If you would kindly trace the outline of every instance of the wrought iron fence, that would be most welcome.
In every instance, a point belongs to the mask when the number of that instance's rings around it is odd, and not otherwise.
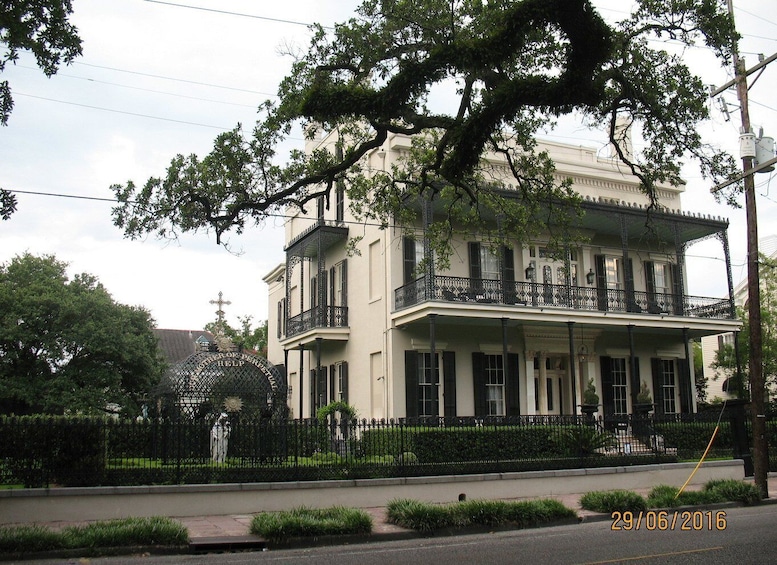
[[[730,301],[714,298],[636,291],[629,293],[624,290],[518,281],[503,282],[496,279],[476,279],[465,277],[433,276],[429,285],[427,277],[422,277],[395,290],[395,309],[400,310],[429,300],[448,302],[473,302],[548,308],[570,308],[579,310],[661,314],[722,319],[729,319],[733,317]]]
[[[0,484],[28,487],[253,482],[345,479],[501,472],[639,464],[697,459],[704,451],[717,421],[713,415],[696,414],[668,417],[629,416],[601,419],[580,416],[539,416],[401,420],[397,421],[298,420],[279,422],[268,420],[249,421],[234,416],[220,445],[226,448],[223,457],[217,456],[213,426],[207,421],[194,419],[126,421],[95,419],[35,418],[0,418],[0,433],[4,439],[0,452]],[[724,420],[709,457],[729,458],[744,456],[737,446],[736,425],[730,420]],[[770,436],[777,436],[777,422],[769,422]]]

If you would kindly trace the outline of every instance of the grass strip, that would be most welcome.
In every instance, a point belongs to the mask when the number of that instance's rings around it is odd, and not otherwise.
[[[349,508],[337,506],[323,509],[316,509],[301,507],[287,511],[275,512],[267,512],[256,515],[252,520],[250,528],[251,533],[262,536],[269,541],[276,543],[283,543],[294,537],[315,537],[329,535],[369,534],[372,530],[372,519],[367,513],[360,509]]]
[[[58,532],[43,526],[31,525],[0,527],[0,553],[23,553],[64,549],[93,549],[130,546],[179,546],[188,544],[188,530],[180,523],[166,517],[150,517],[146,518],[130,518],[91,523],[83,526],[70,526]]]
[[[679,488],[668,485],[658,485],[653,487],[646,498],[634,492],[625,490],[593,491],[584,494],[579,501],[584,509],[602,513],[623,512],[629,511],[634,512],[644,511],[648,508],[669,508],[681,506],[694,506],[727,502],[738,502],[749,505],[760,503],[760,495],[757,487],[751,483],[732,479],[724,480],[713,480],[706,483],[701,490],[693,491],[684,491],[678,495]]]
[[[490,527],[508,525],[520,528],[532,527],[568,519],[578,518],[576,512],[566,507],[558,501],[550,499],[542,499],[526,501],[475,500],[443,505],[429,503],[408,499],[396,499],[389,502],[387,509],[387,518],[388,522],[407,528],[425,532],[431,532],[444,528],[474,526],[478,525]]]

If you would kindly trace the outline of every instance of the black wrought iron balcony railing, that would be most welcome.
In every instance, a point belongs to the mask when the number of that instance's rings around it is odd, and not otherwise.
[[[423,276],[395,290],[395,311],[425,302],[432,301],[510,305],[526,307],[555,308],[596,311],[626,312],[638,314],[665,314],[677,316],[723,319],[733,319],[730,300],[724,299],[639,291],[628,293],[624,290],[568,285],[558,285],[528,282],[511,281],[506,283],[495,279],[475,279],[463,277],[441,276],[428,277]]]
[[[291,337],[314,329],[323,328],[343,328],[348,326],[348,307],[344,306],[327,306],[315,307],[295,316],[291,317],[287,320],[286,336]]]

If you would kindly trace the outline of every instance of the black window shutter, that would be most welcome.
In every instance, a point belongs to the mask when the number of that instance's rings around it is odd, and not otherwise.
[[[662,368],[662,361],[658,358],[651,358],[651,363],[653,386],[653,397],[656,405],[655,412],[657,414],[664,415],[664,398],[663,391]]]
[[[604,311],[608,310],[607,289],[607,285],[605,265],[605,257],[602,255],[595,255],[596,280],[597,282],[597,295],[598,309]]]
[[[309,389],[310,393],[310,401],[309,405],[310,415],[311,418],[315,418],[317,409],[317,383],[316,370],[311,368],[310,373],[310,385]]]
[[[336,388],[336,365],[332,364],[329,368],[329,395],[328,402],[333,402],[337,399],[335,398]]]
[[[343,362],[341,366],[342,376],[342,380],[341,385],[342,387],[341,394],[343,402],[348,403],[349,399],[348,392],[348,362]]]
[[[672,264],[670,269],[671,275],[671,281],[673,292],[674,313],[677,315],[683,315],[684,309],[684,300],[683,283],[680,276],[680,270],[677,264]]]
[[[519,355],[514,353],[508,353],[506,367],[508,371],[507,376],[510,377],[506,380],[505,387],[506,401],[505,403],[506,415],[511,416],[516,416],[520,415],[519,375],[520,367]]]
[[[480,243],[476,242],[468,242],[469,254],[469,258],[470,278],[478,280],[482,278],[482,275],[480,259]]]
[[[627,298],[627,308],[629,312],[640,312],[642,311],[641,307],[637,304],[635,296],[634,271],[632,258],[627,258],[625,262],[625,287]]]
[[[347,259],[343,260],[341,270],[342,275],[341,282],[342,302],[341,306],[347,307],[348,303],[347,298],[347,272],[348,274],[347,265]]]
[[[649,295],[654,295],[656,291],[655,286],[655,281],[654,262],[650,261],[644,261],[644,267],[646,286],[646,290]]]
[[[485,367],[485,354],[480,352],[472,352],[472,359],[473,381],[473,391],[475,414],[476,418],[486,416],[486,390]]]
[[[612,358],[607,356],[602,356],[600,359],[601,373],[602,389],[603,415],[608,416],[614,414],[615,410],[613,389]]]
[[[418,418],[418,352],[411,350],[405,350],[405,381],[406,403],[406,416],[409,418]]]
[[[683,413],[687,413],[691,412],[691,397],[690,399],[691,389],[690,366],[688,360],[684,358],[677,359],[677,368],[679,385],[680,403],[680,411]]]
[[[504,295],[503,299],[506,304],[514,304],[516,300],[515,285],[515,269],[513,249],[507,246],[503,246],[503,259],[502,263],[503,267],[503,285]]]
[[[416,275],[415,271],[416,267],[415,260],[415,247],[416,243],[415,240],[409,237],[403,237],[403,280],[405,285],[415,280]]]
[[[444,393],[444,414],[445,418],[453,418],[457,416],[456,387],[455,353],[451,351],[446,351],[442,353],[443,367]]]

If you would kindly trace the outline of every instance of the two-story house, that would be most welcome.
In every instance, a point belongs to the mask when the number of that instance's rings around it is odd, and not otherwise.
[[[651,389],[657,413],[693,412],[696,406],[690,340],[739,328],[731,301],[689,295],[685,275],[685,250],[694,242],[714,237],[719,239],[727,270],[709,276],[725,277],[732,288],[726,221],[680,210],[681,187],[664,186],[659,189],[660,210],[651,212],[650,225],[646,226],[648,200],[627,168],[612,158],[599,158],[595,149],[547,142],[539,144],[554,160],[559,178],[569,178],[582,198],[584,243],[566,250],[564,258],[548,252],[546,241],[519,242],[496,249],[478,236],[454,239],[450,268],[441,273],[426,257],[423,222],[411,227],[416,237],[408,237],[406,229],[353,222],[343,186],[336,189],[330,207],[295,214],[286,224],[286,261],[266,276],[270,300],[268,360],[285,367],[292,415],[305,418],[333,400],[345,400],[356,408],[360,418],[446,417],[578,414],[584,385],[593,377],[605,415],[631,414],[642,381]],[[388,168],[410,147],[410,139],[396,134],[366,157],[369,169]],[[308,141],[308,147],[334,147],[334,139],[326,136]],[[443,212],[433,201],[424,216]],[[348,251],[349,239],[358,237],[353,254]]]

